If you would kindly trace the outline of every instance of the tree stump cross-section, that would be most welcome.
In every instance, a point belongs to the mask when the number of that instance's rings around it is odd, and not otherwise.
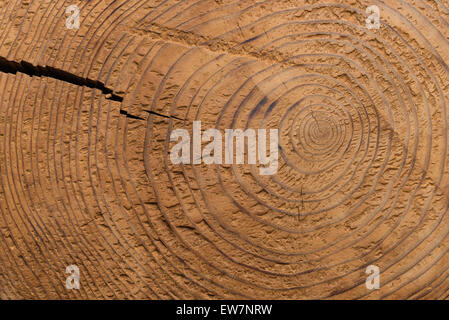
[[[447,299],[449,295],[449,178],[447,114],[449,103],[449,1],[394,1],[228,0],[150,0],[30,1],[0,0],[0,299]],[[278,162],[275,174],[260,175],[261,163],[250,164],[245,150],[245,163],[175,163],[171,160],[172,132],[184,128],[192,138],[197,121],[201,121],[201,130],[216,129],[224,135],[228,129],[278,129]],[[368,270],[378,270],[378,284]]]

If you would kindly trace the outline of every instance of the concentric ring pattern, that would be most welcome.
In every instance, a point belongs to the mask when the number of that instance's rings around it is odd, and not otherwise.
[[[124,101],[113,101],[100,90],[65,81],[57,77],[0,72],[0,298],[212,299],[444,299],[449,297],[449,187],[447,113],[449,102],[449,7],[448,1],[288,1],[136,0],[71,2],[30,0],[26,1],[0,1],[0,56],[8,61],[27,62],[37,67],[49,67],[104,84]],[[193,130],[193,121],[201,121],[202,129],[279,129],[279,165],[275,175],[260,175],[260,164],[172,164],[170,134],[176,129]],[[77,265],[80,270],[80,290],[66,289],[66,266]],[[65,9],[70,5],[80,6],[80,29],[67,29]],[[379,7],[381,28],[368,30],[366,7],[374,5]],[[380,289],[370,290],[365,284],[370,264],[380,269]]]

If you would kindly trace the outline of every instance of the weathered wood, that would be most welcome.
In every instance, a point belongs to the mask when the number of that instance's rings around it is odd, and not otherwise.
[[[447,212],[449,202],[447,108],[449,104],[449,3],[445,1],[275,1],[151,0],[79,1],[80,28],[67,28],[67,1],[0,1],[0,298],[55,299],[193,299],[226,298],[289,299],[446,299],[449,295],[449,216]],[[260,164],[172,164],[169,152],[176,142],[169,139],[174,129],[192,130],[193,122],[200,120],[203,129],[279,129],[279,165],[276,175],[259,175]],[[66,288],[67,267],[75,264],[80,270],[80,290]],[[380,268],[380,288],[372,291],[366,286],[367,266]],[[367,6],[379,6],[380,29],[367,29]]]

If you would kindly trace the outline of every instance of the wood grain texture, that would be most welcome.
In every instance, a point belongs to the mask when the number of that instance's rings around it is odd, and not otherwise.
[[[0,299],[428,299],[449,298],[449,184],[447,114],[449,103],[449,2],[445,0],[328,1],[286,0],[158,0],[69,0],[0,0]],[[202,120],[202,128],[279,128],[279,171],[273,176],[260,176],[257,165],[173,165],[170,160],[170,132],[181,127],[191,132],[193,121]],[[68,290],[65,286],[67,265],[80,267],[81,290]],[[380,267],[381,289],[369,291],[365,285],[368,265]],[[372,4],[380,8],[381,29],[366,29],[366,8]],[[67,29],[65,24],[68,5],[80,6],[80,29]]]

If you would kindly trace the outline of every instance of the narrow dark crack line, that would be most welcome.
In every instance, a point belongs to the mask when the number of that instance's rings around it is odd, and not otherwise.
[[[184,119],[179,118],[175,116],[169,116],[152,111],[148,110],[143,110],[148,113],[156,116],[165,118],[170,119],[174,119],[182,121],[184,121]],[[120,114],[124,115],[129,118],[133,119],[142,120],[147,120],[143,118],[142,117],[130,114],[125,110],[121,109],[120,112]]]
[[[112,89],[106,87],[103,82],[81,77],[60,69],[48,66],[35,66],[27,61],[23,61],[18,62],[7,59],[3,57],[0,57],[0,72],[15,74],[19,72],[30,76],[45,77],[56,79],[62,81],[80,86],[83,86],[99,90],[104,94],[106,99],[121,102],[123,101],[123,97],[114,93]],[[171,119],[176,119],[181,121],[185,120],[174,116],[169,116],[148,110],[144,110],[145,112],[161,117]],[[130,114],[124,110],[120,110],[120,114],[124,115],[129,118],[140,120],[145,120],[144,118]]]
[[[120,114],[124,115],[129,118],[134,119],[141,120],[145,120],[144,118],[130,114],[126,111],[124,110],[120,110]]]
[[[182,121],[185,121],[185,119],[182,119],[178,117],[174,116],[169,116],[162,114],[159,113],[154,111],[148,110],[143,110],[146,112],[150,114],[151,114],[162,117],[170,119],[170,118]]]
[[[23,61],[18,62],[9,60],[3,57],[0,57],[0,72],[15,74],[18,72],[26,74],[30,76],[46,77],[55,79],[80,86],[83,86],[99,90],[106,95],[106,99],[122,102],[124,98],[114,93],[112,89],[106,87],[103,82],[81,77],[60,69],[48,66],[35,66],[27,61]]]

